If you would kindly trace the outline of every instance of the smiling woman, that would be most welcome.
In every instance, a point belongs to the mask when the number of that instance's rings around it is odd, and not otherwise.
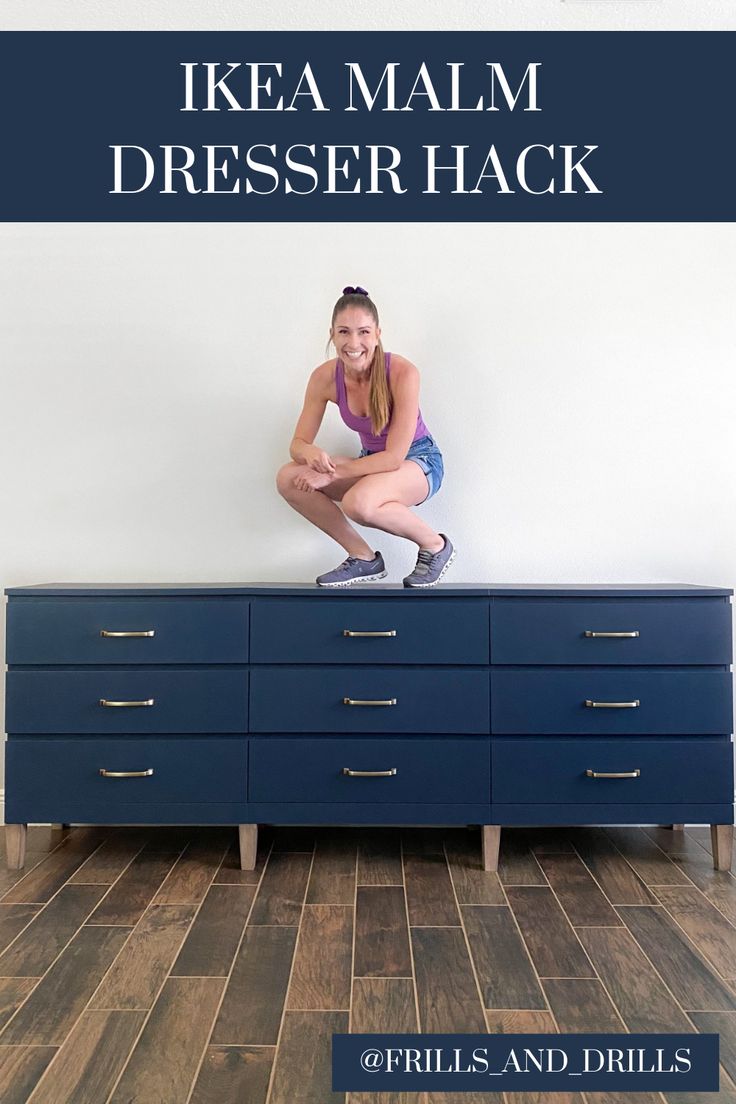
[[[403,580],[406,587],[431,587],[438,583],[455,557],[454,547],[448,537],[433,530],[410,510],[439,491],[444,473],[442,456],[423,420],[419,405],[419,371],[405,357],[383,351],[378,311],[365,288],[347,286],[333,309],[329,335],[338,355],[318,366],[309,379],[303,408],[290,447],[291,461],[279,470],[276,486],[290,505],[343,547],[349,556],[339,566],[316,579],[320,586],[339,587],[386,578],[383,556],[362,538],[350,521],[414,541],[419,550],[415,569]],[[329,401],[337,405],[344,423],[358,432],[362,447],[358,458],[332,456],[314,443]]]

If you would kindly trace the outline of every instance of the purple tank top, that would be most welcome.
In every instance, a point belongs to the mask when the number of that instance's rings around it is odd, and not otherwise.
[[[357,431],[363,448],[371,452],[385,451],[388,432],[388,427],[378,436],[373,434],[370,417],[357,416],[349,408],[345,384],[343,361],[338,359],[336,365],[336,386],[337,402],[342,419],[347,426]],[[412,443],[430,434],[424,422],[420,411],[418,411],[417,422]],[[386,378],[390,380],[390,365],[391,353],[385,353]]]

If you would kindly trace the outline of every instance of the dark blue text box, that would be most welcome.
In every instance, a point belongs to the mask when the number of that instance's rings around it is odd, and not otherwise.
[[[333,1090],[371,1092],[465,1091],[486,1092],[572,1092],[589,1091],[630,1092],[717,1092],[719,1083],[719,1036],[714,1034],[630,1034],[588,1034],[428,1035],[346,1034],[333,1036]]]
[[[5,32],[0,38],[0,82],[3,173],[0,177],[0,220],[12,221],[730,221],[736,214],[734,131],[736,32]]]

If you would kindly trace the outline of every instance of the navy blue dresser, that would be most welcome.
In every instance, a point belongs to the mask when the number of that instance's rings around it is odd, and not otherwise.
[[[716,867],[730,866],[733,795],[730,590],[687,586],[459,586],[413,591],[393,586],[327,592],[311,585],[56,585],[7,589],[6,831],[9,865],[22,867],[27,822],[106,824],[238,824],[243,868],[254,866],[258,822],[301,824],[481,824],[485,869],[496,869],[501,825],[710,823]]]

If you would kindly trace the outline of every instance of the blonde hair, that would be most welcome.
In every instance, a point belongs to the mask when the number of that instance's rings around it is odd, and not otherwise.
[[[384,349],[379,338],[370,367],[369,415],[373,434],[377,437],[384,431],[390,420],[392,405],[386,369],[386,361]],[[343,294],[337,301],[333,309],[330,330],[331,341],[337,315],[347,308],[355,307],[366,310],[372,317],[377,328],[379,324],[379,318],[376,306],[367,294],[354,292]]]

